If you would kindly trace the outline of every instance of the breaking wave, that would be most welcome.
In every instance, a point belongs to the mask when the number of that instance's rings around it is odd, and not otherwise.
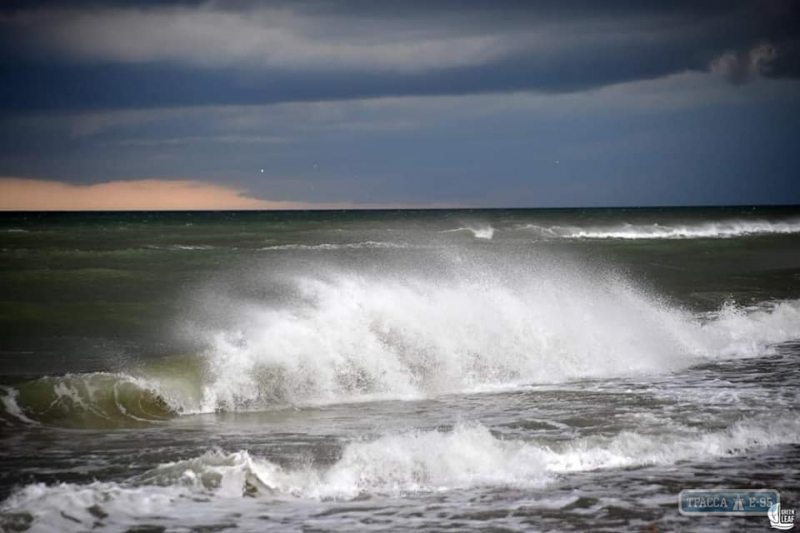
[[[486,224],[482,225],[470,225],[450,230],[445,230],[445,233],[462,232],[468,232],[472,233],[474,237],[478,239],[490,240],[494,237],[495,229],[491,225]]]
[[[772,345],[800,337],[800,301],[784,301],[746,310],[729,304],[713,315],[699,315],[667,304],[622,279],[573,271],[562,265],[556,269],[540,268],[533,276],[478,268],[485,274],[446,276],[335,273],[319,274],[293,274],[283,281],[289,289],[268,302],[236,299],[214,302],[225,316],[203,324],[201,331],[208,343],[208,371],[201,410],[256,409],[264,405],[335,402],[380,398],[414,398],[490,387],[667,372],[717,358],[749,357],[766,354]]]
[[[0,505],[0,514],[27,517],[30,522],[57,530],[83,530],[90,526],[101,527],[112,521],[117,527],[145,518],[176,515],[186,516],[213,513],[218,519],[223,510],[268,498],[295,498],[348,500],[376,495],[396,496],[477,487],[543,487],[558,477],[577,472],[674,464],[689,460],[708,460],[772,446],[800,442],[800,418],[785,412],[769,419],[745,419],[723,430],[707,432],[682,426],[667,434],[620,433],[614,436],[592,437],[548,444],[536,441],[504,440],[480,424],[459,424],[449,432],[423,431],[385,435],[373,440],[346,444],[337,460],[331,465],[311,464],[285,467],[242,451],[231,453],[215,450],[194,458],[164,464],[121,483],[99,482],[83,485],[63,483],[58,485],[32,484],[18,490]]]
[[[364,241],[366,242],[346,243],[325,243],[309,245],[310,244],[291,244],[267,246],[259,249],[263,251],[303,250],[338,250],[361,249],[402,249],[407,248],[411,245],[401,243],[374,241]]]
[[[247,309],[249,324],[243,329],[211,333],[211,349],[193,362],[203,371],[173,376],[92,373],[43,378],[2,390],[0,416],[5,421],[100,427],[158,421],[180,414],[260,409],[289,404],[306,404],[386,398],[407,398],[527,383],[551,383],[575,379],[666,372],[711,358],[763,355],[770,345],[798,337],[800,302],[783,302],[766,309],[748,310],[727,307],[705,323],[683,312],[628,300],[631,295],[608,293],[602,308],[589,315],[566,304],[561,308],[574,314],[572,324],[545,308],[520,308],[522,302],[507,301],[508,295],[462,293],[456,286],[440,295],[409,290],[388,301],[372,291],[375,299],[360,301],[357,287],[322,284],[313,286],[317,306],[302,310]],[[453,305],[443,305],[440,299],[453,299]],[[603,294],[591,305],[599,307]],[[513,322],[515,311],[523,313]]]
[[[565,265],[543,263],[510,268],[506,260],[493,266],[455,260],[401,273],[323,268],[272,271],[246,279],[246,296],[213,292],[197,306],[204,315],[193,318],[186,330],[204,348],[197,355],[159,359],[125,373],[101,373],[52,376],[0,389],[0,423],[39,423],[72,426],[119,426],[153,422],[181,414],[268,409],[280,406],[426,397],[441,394],[487,390],[536,383],[558,383],[577,379],[665,373],[711,360],[770,354],[772,345],[800,338],[800,300],[774,302],[747,309],[728,304],[712,314],[697,314],[671,305],[618,276]]]
[[[585,227],[569,226],[544,226],[529,224],[521,227],[520,229],[531,231],[544,238],[586,239],[623,239],[628,240],[661,239],[700,239],[733,238],[759,235],[800,233],[800,220],[774,221],[760,220],[732,220],[728,221],[709,222],[690,224],[623,224],[608,226]]]
[[[171,396],[161,391],[155,383],[125,374],[92,373],[46,377],[18,385],[0,387],[0,420],[8,424],[16,422],[50,424],[71,427],[114,427],[122,425],[134,425],[169,419],[181,410],[171,400]]]

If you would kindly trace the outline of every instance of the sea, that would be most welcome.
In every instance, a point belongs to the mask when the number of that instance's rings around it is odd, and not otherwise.
[[[768,531],[766,516],[683,516],[677,498],[686,489],[776,489],[784,509],[800,506],[800,207],[718,207],[712,208],[24,213],[0,213],[0,530],[41,532],[394,531]]]

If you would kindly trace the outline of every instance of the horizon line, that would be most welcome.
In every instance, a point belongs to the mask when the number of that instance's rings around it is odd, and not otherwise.
[[[27,214],[31,213],[42,214],[101,213],[105,214],[122,213],[209,213],[232,212],[252,213],[265,212],[277,213],[284,212],[342,212],[421,211],[485,211],[532,210],[557,210],[590,209],[596,210],[611,209],[691,209],[714,208],[800,208],[800,203],[775,204],[771,203],[755,203],[751,204],[663,204],[629,205],[585,206],[553,206],[549,207],[539,206],[511,207],[470,207],[466,206],[458,207],[423,206],[415,207],[330,207],[304,208],[248,208],[190,209],[72,209],[58,210],[36,209],[0,209],[0,214]]]

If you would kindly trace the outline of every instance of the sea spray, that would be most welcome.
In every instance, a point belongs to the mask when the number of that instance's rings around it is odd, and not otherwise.
[[[770,353],[772,345],[800,337],[800,302],[791,300],[742,309],[729,303],[713,314],[698,314],[674,306],[613,271],[587,268],[569,260],[529,255],[515,261],[461,255],[444,258],[421,254],[429,262],[409,262],[400,271],[317,263],[313,267],[292,263],[265,272],[255,267],[238,278],[237,287],[213,286],[200,294],[186,330],[201,347],[195,355],[157,359],[124,372],[50,376],[0,389],[0,418],[7,423],[41,423],[74,427],[137,426],[183,414],[270,409],[283,406],[386,399],[415,399],[451,393],[501,389],[526,384],[665,373],[715,359],[758,356]]]
[[[746,310],[727,305],[715,316],[700,315],[672,305],[615,272],[585,266],[565,260],[526,255],[521,259],[453,256],[443,260],[420,255],[429,260],[394,271],[329,265],[250,273],[246,296],[215,293],[204,308],[207,316],[194,331],[207,340],[208,377],[202,409],[247,409],[279,403],[328,403],[368,397],[410,398],[524,383],[554,383],[568,380],[667,372],[713,358],[763,355],[773,345],[800,335],[800,302],[790,301]],[[217,304],[225,316],[213,314]],[[252,294],[268,295],[262,300]]]
[[[564,264],[541,263],[526,269],[488,269],[485,262],[453,260],[433,273],[419,270],[402,274],[343,270],[331,267],[319,272],[276,272],[247,279],[248,290],[267,299],[231,297],[212,292],[215,301],[204,306],[206,319],[190,328],[207,347],[197,355],[158,359],[123,373],[96,373],[46,377],[0,390],[0,417],[7,423],[39,422],[72,427],[113,427],[155,422],[180,414],[267,409],[282,406],[398,398],[414,399],[448,393],[495,389],[533,383],[558,383],[578,379],[664,373],[714,359],[768,355],[771,346],[800,336],[800,301],[783,301],[745,309],[728,304],[715,313],[700,315],[671,306],[612,272],[591,271]],[[222,313],[219,321],[207,321]]]

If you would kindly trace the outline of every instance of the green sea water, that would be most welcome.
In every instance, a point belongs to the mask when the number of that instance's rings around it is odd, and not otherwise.
[[[676,508],[680,489],[718,485],[779,489],[784,502],[797,504],[800,439],[800,207],[630,209],[116,213],[1,213],[0,227],[0,528],[15,530],[199,531],[222,527],[249,531],[358,528],[481,529],[490,526],[513,530],[626,529],[655,525],[664,529],[764,528],[767,520],[680,517]]]

